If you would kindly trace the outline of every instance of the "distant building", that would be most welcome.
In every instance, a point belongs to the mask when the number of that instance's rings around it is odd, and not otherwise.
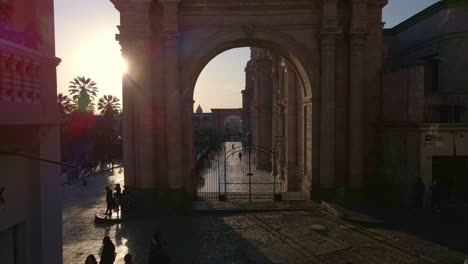
[[[196,108],[196,113],[193,114],[193,120],[194,130],[198,131],[207,130],[214,130],[214,126],[213,113],[204,113],[203,110],[200,105]]]
[[[381,174],[394,183],[405,186],[404,196],[411,197],[411,186],[417,177],[421,177],[428,191],[433,182],[437,181],[445,194],[445,202],[468,202],[468,51],[468,1],[447,0],[438,2],[391,29],[385,30],[386,56],[386,71],[383,79],[382,100],[382,123],[380,127],[382,143],[381,160],[384,161],[380,167]],[[426,203],[429,199],[430,192],[426,196]]]
[[[5,264],[23,263],[52,264],[62,263],[62,224],[60,172],[60,166],[46,162],[39,162],[36,158],[60,161],[59,123],[60,119],[56,101],[57,97],[56,68],[60,61],[55,55],[54,32],[54,15],[53,0],[8,0],[0,2],[0,151],[0,207],[0,263]],[[28,158],[14,154],[28,155],[35,158]]]

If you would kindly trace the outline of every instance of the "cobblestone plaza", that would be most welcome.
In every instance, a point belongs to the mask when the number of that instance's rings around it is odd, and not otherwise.
[[[213,213],[192,213],[185,215],[170,215],[124,222],[113,225],[99,225],[94,223],[94,216],[96,212],[105,210],[105,197],[104,186],[123,182],[123,172],[115,168],[114,172],[105,173],[89,178],[87,186],[75,185],[63,187],[63,235],[64,264],[83,263],[88,254],[100,255],[102,237],[109,234],[117,249],[117,263],[123,263],[123,257],[128,252],[133,255],[137,263],[147,263],[151,236],[154,231],[162,231],[168,243],[168,252],[174,263],[309,263],[336,264],[349,262],[362,264],[373,263],[418,263],[435,263],[452,264],[462,263],[466,257],[461,253],[430,242],[411,234],[396,230],[367,227],[350,223],[331,217],[315,203],[310,202],[300,210],[265,212]]]

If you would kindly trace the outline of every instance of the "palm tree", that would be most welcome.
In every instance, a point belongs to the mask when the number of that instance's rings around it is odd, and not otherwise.
[[[100,111],[101,115],[105,116],[114,117],[118,115],[120,111],[120,100],[116,97],[112,95],[105,95],[99,99],[98,104],[98,111]]]
[[[72,100],[66,95],[64,95],[61,93],[59,93],[57,97],[57,102],[59,109],[60,114],[63,116],[72,112],[74,108]]]
[[[79,77],[80,76],[73,78],[73,81],[70,81],[69,92],[76,104],[77,109],[81,111],[89,111],[88,107],[92,102],[97,95],[98,89],[95,82],[90,79],[83,76]]]

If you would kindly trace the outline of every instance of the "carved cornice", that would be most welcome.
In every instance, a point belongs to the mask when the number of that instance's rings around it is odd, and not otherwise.
[[[131,1],[129,0],[110,0],[113,4],[116,9],[121,12],[123,10],[126,8],[127,8],[131,7]]]
[[[263,1],[257,0],[245,0],[241,1],[237,0],[186,0],[181,2],[181,6],[185,8],[195,8],[218,7],[229,7],[233,8],[238,7],[275,7],[296,6],[311,5],[315,5],[314,1],[306,0],[271,0],[267,1],[261,0]]]
[[[388,0],[368,0],[367,3],[368,1],[368,6],[374,8],[382,8],[388,4]]]

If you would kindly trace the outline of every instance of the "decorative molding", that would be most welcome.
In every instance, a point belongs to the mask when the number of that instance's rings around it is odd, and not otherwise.
[[[313,1],[303,0],[271,0],[267,1],[251,0],[245,0],[241,1],[233,0],[223,0],[225,1],[217,0],[185,0],[180,4],[184,7],[196,7],[194,8],[200,7],[204,8],[209,7],[266,7],[279,7],[292,6],[317,5]]]

